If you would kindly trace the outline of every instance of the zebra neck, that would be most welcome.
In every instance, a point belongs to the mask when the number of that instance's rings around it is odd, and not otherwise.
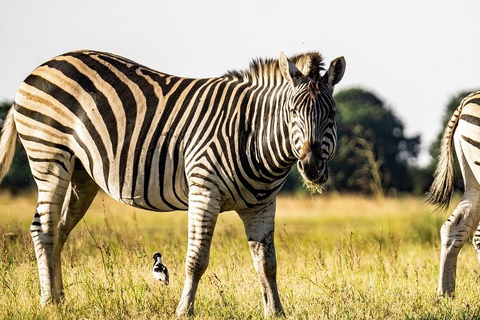
[[[259,87],[249,89],[250,102],[245,111],[245,127],[241,128],[240,139],[246,142],[245,149],[247,152],[243,154],[256,174],[254,175],[264,180],[274,180],[278,181],[279,177],[286,177],[291,167],[297,160],[292,151],[288,122],[288,112],[287,101],[290,93],[285,85],[278,87]],[[283,184],[283,179],[280,179],[279,183]]]

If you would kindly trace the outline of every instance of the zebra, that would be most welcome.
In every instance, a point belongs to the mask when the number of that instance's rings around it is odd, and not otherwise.
[[[455,111],[445,129],[441,142],[439,159],[434,176],[434,180],[429,191],[427,201],[445,209],[449,206],[454,190],[454,162],[452,149],[453,142],[464,180],[465,191],[462,199],[452,214],[441,227],[441,247],[438,295],[454,296],[455,287],[457,258],[462,247],[478,226],[473,238],[472,242],[480,262],[480,201],[479,197],[480,189],[480,90],[472,93],[465,97]]]
[[[188,235],[184,286],[176,312],[180,316],[193,313],[198,284],[208,265],[211,242],[218,213],[229,210],[235,210],[242,220],[253,260],[261,285],[265,315],[284,314],[276,283],[276,257],[274,243],[274,221],[277,195],[291,167],[296,163],[304,181],[318,185],[325,183],[328,178],[327,162],[334,156],[336,148],[336,107],[332,96],[335,85],[342,79],[346,65],[344,57],[335,58],[326,70],[323,56],[318,52],[309,52],[288,58],[281,52],[278,59],[253,59],[248,69],[229,71],[222,76],[210,78],[185,78],[162,73],[115,54],[84,50],[59,55],[36,68],[22,83],[4,123],[0,143],[0,177],[4,177],[11,165],[17,132],[27,154],[31,170],[38,189],[38,201],[30,230],[36,253],[41,290],[40,304],[56,303],[64,299],[60,255],[69,233],[82,218],[99,190],[128,205],[154,211],[188,210]]]

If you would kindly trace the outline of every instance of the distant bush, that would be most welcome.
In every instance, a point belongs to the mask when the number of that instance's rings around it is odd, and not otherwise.
[[[25,191],[29,191],[35,187],[35,184],[29,168],[28,159],[24,149],[19,142],[17,137],[17,142],[15,154],[13,162],[7,175],[4,179],[0,185],[0,190],[6,190],[15,195]],[[3,125],[3,122],[7,114],[13,103],[5,101],[0,104],[0,125]]]

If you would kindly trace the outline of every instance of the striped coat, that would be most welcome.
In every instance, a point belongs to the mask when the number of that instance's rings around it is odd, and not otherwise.
[[[455,145],[455,149],[462,172],[465,187],[465,191],[461,201],[441,228],[441,237],[442,243],[440,259],[440,269],[438,291],[438,295],[453,295],[455,288],[457,257],[462,247],[477,228],[472,241],[480,261],[480,161],[480,91],[476,91],[465,97],[455,111],[445,129],[441,143],[440,155],[433,182],[428,195],[428,201],[440,207],[447,208],[451,200],[454,189],[454,163],[452,145]]]

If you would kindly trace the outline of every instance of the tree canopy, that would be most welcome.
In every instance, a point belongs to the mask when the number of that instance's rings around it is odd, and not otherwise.
[[[420,141],[420,136],[416,136],[409,138],[404,135],[404,126],[402,122],[384,102],[372,92],[358,88],[353,88],[341,91],[335,96],[338,116],[337,120],[339,144],[337,154],[331,164],[334,179],[333,184],[336,190],[343,191],[351,191],[371,194],[382,195],[386,192],[407,191],[412,190],[412,180],[409,174],[408,165],[418,156]]]
[[[18,141],[17,142],[16,149],[14,159],[11,167],[8,173],[1,183],[0,188],[7,190],[9,190],[12,194],[16,194],[22,191],[30,189],[34,187],[34,182],[30,170],[27,157],[24,149]],[[2,125],[5,118],[9,110],[13,103],[5,101],[0,103],[0,126]]]

